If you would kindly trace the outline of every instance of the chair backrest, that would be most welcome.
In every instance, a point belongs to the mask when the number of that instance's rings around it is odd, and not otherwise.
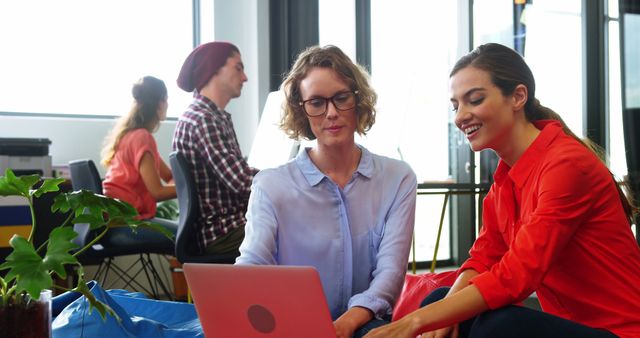
[[[196,248],[197,248],[194,223],[198,217],[199,209],[199,199],[196,185],[192,170],[192,167],[183,154],[179,152],[174,152],[170,154],[170,164],[175,184],[179,207],[179,213],[178,230],[176,236],[176,258],[181,262],[190,262]]]
[[[96,166],[92,160],[89,159],[73,160],[69,162],[70,173],[73,190],[80,190],[82,189],[94,192],[94,193],[103,194],[102,185],[102,181]],[[79,236],[73,241],[82,247],[89,241],[91,234],[89,224],[74,224],[74,230]]]
[[[175,244],[175,255],[179,262],[184,263],[227,263],[231,264],[235,262],[235,258],[240,254],[236,251],[232,253],[219,255],[201,254],[197,252],[198,249],[196,233],[196,223],[200,212],[198,191],[191,165],[182,152],[171,152],[169,158],[176,189],[179,207],[179,218]]]
[[[74,190],[78,190],[82,189],[94,192],[99,194],[103,194],[102,185],[102,181],[96,166],[92,160],[88,159],[83,159],[81,160],[76,160],[69,162],[70,173],[72,182],[72,186]]]

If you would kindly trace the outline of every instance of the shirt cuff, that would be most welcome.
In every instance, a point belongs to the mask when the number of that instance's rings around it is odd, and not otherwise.
[[[468,261],[464,262],[462,266],[458,269],[457,273],[458,277],[464,270],[472,269],[479,273],[484,273],[482,272],[488,271],[488,269],[485,265],[480,263],[480,262],[472,260],[466,260]]]
[[[348,309],[356,306],[366,308],[373,312],[375,318],[380,319],[387,315],[391,313],[391,307],[389,303],[385,300],[361,293],[354,296],[349,300]]]
[[[476,286],[481,294],[488,307],[493,310],[512,303],[513,299],[509,296],[509,292],[503,287],[495,276],[491,272],[487,271],[473,277],[470,281],[470,283]]]

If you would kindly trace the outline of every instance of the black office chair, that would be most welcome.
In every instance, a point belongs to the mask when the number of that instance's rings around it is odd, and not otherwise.
[[[174,152],[170,154],[170,163],[176,188],[179,206],[179,214],[178,231],[176,236],[175,251],[175,255],[179,262],[184,263],[208,263],[233,264],[239,253],[238,251],[228,254],[199,254],[196,242],[196,228],[194,224],[199,214],[199,199],[196,185],[191,166],[182,153],[178,152]]]
[[[147,229],[139,229],[135,235],[128,227],[118,227],[109,229],[99,242],[81,254],[78,258],[85,265],[99,265],[93,279],[100,281],[104,288],[111,288],[119,281],[123,283],[122,288],[132,287],[143,292],[157,299],[160,298],[160,289],[172,300],[172,294],[164,282],[169,280],[165,271],[163,280],[151,259],[151,254],[173,255],[175,248],[174,242],[161,233]],[[69,162],[73,190],[87,190],[103,195],[101,178],[93,161],[84,159]],[[91,241],[95,235],[90,229],[88,224],[74,224],[74,230],[79,234],[75,241],[81,248]],[[138,255],[138,259],[125,269],[114,263],[114,258],[127,255]],[[135,279],[142,273],[145,275],[150,288],[146,287]],[[105,285],[110,272],[114,273],[118,278],[109,285]],[[170,222],[165,220],[161,221],[154,219],[152,221],[166,225],[171,226]]]

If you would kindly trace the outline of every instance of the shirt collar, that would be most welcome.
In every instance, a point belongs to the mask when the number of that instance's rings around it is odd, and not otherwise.
[[[310,147],[307,147],[297,155],[295,161],[309,185],[314,186],[320,183],[324,177],[328,177],[318,169],[316,165],[311,160],[308,154]],[[372,154],[365,148],[363,146],[357,145],[361,150],[361,158],[355,173],[363,176],[369,178],[373,175],[374,167]]]
[[[543,120],[533,122],[536,128],[540,129],[540,133],[529,147],[525,151],[521,157],[517,160],[513,167],[509,167],[506,163],[500,160],[494,175],[494,179],[497,184],[501,185],[508,175],[515,184],[520,188],[524,184],[532,171],[533,167],[537,163],[536,159],[543,154],[551,143],[562,131],[562,126],[560,122],[555,120]]]
[[[195,93],[194,96],[195,101],[199,104],[205,106],[211,111],[215,114],[215,113],[219,113],[225,117],[230,118],[230,114],[226,111],[218,108],[216,104],[211,100],[205,96],[202,95],[198,93]]]

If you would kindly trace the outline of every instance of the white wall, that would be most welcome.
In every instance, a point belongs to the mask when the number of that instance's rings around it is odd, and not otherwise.
[[[240,0],[235,1],[221,0],[214,0],[214,35],[216,40],[228,41],[238,46],[242,57],[248,79],[243,88],[241,97],[230,102],[226,109],[232,116],[240,146],[245,156],[249,154],[259,121],[259,117],[269,92],[269,44],[268,1]]]

